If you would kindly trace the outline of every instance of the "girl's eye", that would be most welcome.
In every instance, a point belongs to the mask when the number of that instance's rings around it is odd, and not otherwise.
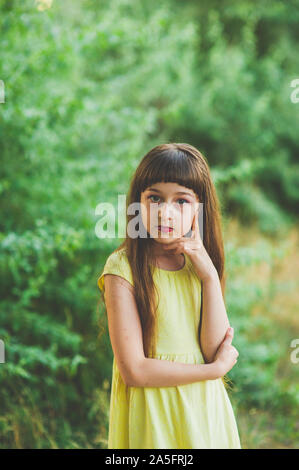
[[[190,202],[184,199],[179,199],[179,201],[186,201],[184,202],[188,203]],[[181,205],[183,205],[182,203]]]
[[[149,199],[153,197],[159,197],[155,195],[151,195],[147,198]],[[154,201],[152,202],[156,202],[158,201]]]
[[[190,202],[184,199],[180,198],[180,199],[177,200],[180,201],[184,201],[184,203],[188,203]],[[156,195],[151,195],[147,198],[150,199],[155,197],[160,198]],[[151,201],[154,202],[159,202],[157,201]],[[183,204],[178,204],[181,205],[185,205]]]

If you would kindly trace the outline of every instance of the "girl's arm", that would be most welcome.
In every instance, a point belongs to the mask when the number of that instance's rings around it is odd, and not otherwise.
[[[214,363],[210,364],[188,364],[145,357],[144,353],[142,335],[142,330],[134,294],[131,284],[124,279],[118,276],[110,274],[104,275],[105,296],[105,300],[108,318],[108,325],[111,343],[117,365],[123,380],[128,386],[139,387],[160,387],[177,386],[205,380],[211,380],[221,377],[218,364]]]
[[[221,286],[217,270],[215,269],[207,279],[203,280],[203,295],[202,318],[202,322],[200,334],[200,343],[202,352],[207,363],[209,363],[213,361],[218,348],[224,339],[228,328],[230,326],[226,311],[222,293]]]
[[[132,379],[128,384],[129,386],[140,387],[160,387],[177,386],[207,380],[212,380],[221,377],[221,375],[218,371],[218,365],[214,362],[210,364],[189,364],[151,358],[144,358],[139,365],[137,374],[132,375]]]

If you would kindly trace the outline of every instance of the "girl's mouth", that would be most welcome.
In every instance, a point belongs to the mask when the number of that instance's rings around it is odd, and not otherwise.
[[[163,226],[159,225],[158,227],[158,231],[166,233],[172,232],[173,230],[173,228],[171,227]]]

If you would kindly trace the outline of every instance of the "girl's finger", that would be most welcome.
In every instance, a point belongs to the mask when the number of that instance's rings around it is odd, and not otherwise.
[[[198,238],[199,236],[199,232],[198,215],[198,210],[196,210],[195,215],[193,220],[192,229],[192,234],[193,238]]]
[[[191,238],[194,238],[195,230],[195,217],[193,217],[191,229]]]
[[[198,210],[198,213],[196,219],[197,219],[196,221],[197,231],[198,237],[203,244],[202,234],[201,236],[201,234],[199,224],[199,214],[200,210]]]

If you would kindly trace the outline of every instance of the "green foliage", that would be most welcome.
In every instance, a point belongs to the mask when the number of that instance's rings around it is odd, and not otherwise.
[[[98,240],[95,234],[95,208],[100,200],[117,205],[117,194],[126,194],[132,173],[143,155],[156,144],[164,142],[188,142],[198,147],[208,159],[225,214],[234,215],[244,224],[256,224],[257,230],[272,236],[285,235],[296,214],[299,198],[298,137],[298,105],[290,101],[290,82],[298,75],[299,57],[295,52],[298,35],[299,11],[295,2],[262,2],[243,0],[236,2],[213,0],[207,3],[188,0],[182,3],[171,0],[146,2],[82,0],[78,2],[53,0],[51,8],[37,9],[44,1],[25,0],[21,2],[4,0],[0,7],[1,49],[0,78],[5,83],[5,103],[0,103],[0,191],[1,207],[0,230],[0,337],[5,341],[6,362],[0,366],[2,412],[0,418],[1,446],[44,448],[49,447],[106,447],[112,352],[108,335],[98,338],[98,323],[103,307],[98,311],[99,293],[95,282],[107,256],[118,243],[111,240]],[[265,295],[259,286],[245,286],[240,275],[231,286],[230,308],[240,332],[244,368],[233,369],[231,375],[242,388],[240,396],[246,405],[291,406],[293,391],[282,395],[282,383],[273,380],[278,358],[274,347],[248,343],[248,321],[243,314]],[[231,257],[240,268],[243,260],[265,252],[254,247],[252,252],[231,250]],[[269,263],[275,254],[268,252]],[[267,331],[267,323],[258,326]],[[273,388],[266,390],[272,378]]]
[[[234,328],[234,338],[233,343],[239,352],[238,363],[228,374],[234,385],[233,399],[238,409],[247,410],[267,410],[276,417],[287,416],[292,423],[292,433],[290,439],[294,439],[295,434],[297,410],[299,405],[298,383],[293,382],[280,376],[279,367],[281,359],[285,365],[289,360],[290,351],[289,346],[282,338],[283,331],[279,329],[271,317],[274,307],[270,301],[273,294],[271,283],[265,287],[260,286],[259,281],[247,283],[242,279],[242,274],[253,266],[257,266],[261,263],[266,263],[271,271],[275,271],[275,260],[283,259],[287,251],[288,245],[287,241],[278,248],[264,242],[257,243],[255,247],[237,247],[231,242],[227,243],[226,248],[227,263],[230,279],[226,300],[227,309],[231,324]],[[252,315],[253,306],[265,304],[265,315],[261,311],[261,315]],[[280,432],[285,433],[286,421],[280,427]],[[282,433],[280,440],[287,439]]]

